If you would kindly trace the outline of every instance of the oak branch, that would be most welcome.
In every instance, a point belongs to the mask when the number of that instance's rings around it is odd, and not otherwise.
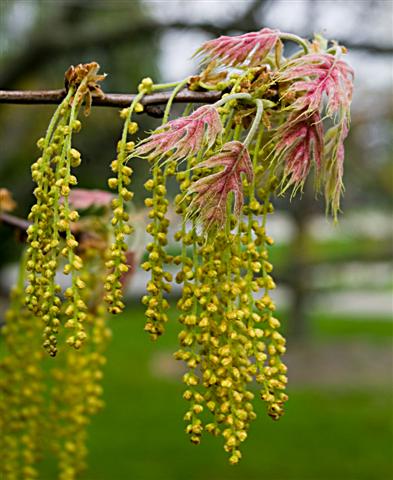
[[[59,89],[57,90],[20,91],[10,90],[0,90],[0,104],[6,104],[40,105],[55,104],[61,103],[66,94],[66,89]],[[192,91],[188,89],[182,89],[176,96],[174,102],[179,103],[213,103],[219,100],[222,96],[222,92],[216,91]],[[172,94],[170,91],[150,94],[144,96],[141,102],[145,107],[145,113],[155,117],[161,117],[164,113],[159,107],[166,104]],[[136,95],[131,94],[107,93],[100,97],[94,97],[92,105],[97,106],[124,108],[130,105]],[[23,232],[25,232],[31,222],[14,216],[9,214],[0,212],[0,223],[6,224]]]
[[[57,89],[59,90],[30,91],[0,90],[0,104],[15,104],[34,105],[57,104],[61,102],[66,94],[66,89]],[[215,91],[194,91],[187,89],[182,89],[176,96],[174,102],[179,103],[213,103],[221,98],[223,92]],[[123,108],[128,107],[136,96],[135,94],[106,93],[102,96],[93,98],[93,106],[99,106]],[[146,107],[145,112],[150,115],[156,117],[162,116],[162,111],[159,107],[166,104],[173,92],[162,92],[145,95],[140,102]]]

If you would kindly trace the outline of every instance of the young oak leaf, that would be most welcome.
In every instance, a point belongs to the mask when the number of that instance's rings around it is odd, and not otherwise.
[[[340,200],[343,189],[344,147],[344,141],[348,133],[348,122],[344,120],[333,126],[325,134],[319,111],[306,117],[294,112],[289,118],[288,122],[279,129],[276,135],[277,140],[274,158],[272,162],[279,168],[283,168],[281,184],[283,192],[293,185],[293,195],[298,189],[302,189],[313,164],[316,172],[316,191],[323,190],[328,211],[331,211],[335,219],[340,208]]]
[[[279,153],[286,158],[286,169],[284,173],[290,174],[289,184],[295,184],[295,189],[302,186],[309,170],[307,166],[309,161],[303,152],[312,152],[317,166],[317,188],[323,187],[328,208],[332,211],[335,219],[339,210],[340,198],[343,187],[344,140],[347,136],[350,114],[350,106],[352,98],[354,73],[351,67],[338,57],[330,54],[317,52],[301,57],[289,62],[277,76],[277,81],[291,83],[284,95],[297,97],[291,106],[294,111],[292,115],[293,120],[288,122],[281,132],[282,137],[279,141]],[[322,142],[322,128],[320,124],[319,112],[322,106],[324,98],[328,98],[326,112],[328,116],[334,119],[335,123],[327,133]],[[304,122],[314,125],[305,129]],[[325,143],[324,154],[322,151],[323,143]],[[295,142],[297,135],[301,139]]]
[[[323,185],[327,207],[327,210],[331,210],[335,220],[337,219],[337,214],[340,210],[340,200],[342,192],[344,189],[343,182],[344,160],[344,141],[347,136],[349,131],[348,122],[344,121],[332,127],[326,132],[325,139],[325,153],[321,175],[321,182]]]
[[[139,143],[133,152],[131,157],[153,158],[162,157],[166,154],[172,160],[182,160],[197,153],[204,145],[208,149],[212,147],[218,136],[222,131],[222,126],[219,115],[216,108],[210,105],[205,105],[194,111],[191,115],[170,121],[153,132],[151,136]]]
[[[324,148],[323,126],[319,112],[316,112],[308,117],[296,114],[292,114],[284,125],[278,130],[277,135],[278,140],[276,146],[274,163],[278,165],[284,165],[282,185],[284,190],[293,185],[294,187],[294,193],[300,188],[302,188],[311,168],[312,163],[314,162],[318,177],[321,167],[323,158]]]
[[[242,206],[244,201],[243,196],[242,174],[244,174],[248,182],[251,182],[253,178],[253,172],[252,163],[247,149],[245,145],[238,141],[232,141],[225,144],[219,153],[198,164],[198,168],[208,168],[223,167],[223,169],[217,172],[206,176],[193,183],[188,190],[187,194],[195,194],[190,205],[190,216],[199,218],[202,222],[205,230],[207,231],[212,227],[222,228],[226,221],[227,205],[227,199],[230,192],[234,193],[234,214],[240,215]]]
[[[116,196],[106,191],[95,189],[90,190],[88,189],[81,189],[75,188],[70,191],[69,200],[70,206],[78,210],[82,210],[87,209],[93,206],[96,207],[110,207],[112,201]]]
[[[348,115],[353,91],[353,81],[354,73],[352,69],[346,62],[331,54],[325,53],[311,53],[290,61],[278,75],[277,82],[289,82],[290,84],[285,93],[284,96],[296,95],[297,97],[291,107],[310,113],[320,109],[325,94],[327,98],[327,114],[331,117],[338,113],[343,117]]]
[[[264,27],[261,31],[247,33],[239,36],[220,36],[219,38],[208,41],[203,44],[196,54],[202,56],[202,62],[214,60],[223,65],[232,67],[243,64],[248,60],[250,66],[255,66],[260,65],[270,52],[276,45],[279,39],[279,30],[274,30]]]

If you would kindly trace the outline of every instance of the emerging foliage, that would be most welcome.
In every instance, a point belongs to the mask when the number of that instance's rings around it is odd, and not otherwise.
[[[200,217],[206,230],[212,227],[221,228],[225,223],[228,199],[228,195],[232,192],[234,195],[234,212],[236,216],[240,215],[244,200],[242,178],[242,174],[244,174],[248,182],[252,182],[253,174],[252,165],[249,154],[245,145],[238,141],[233,141],[225,144],[219,153],[198,164],[198,168],[211,168],[220,167],[219,171],[203,177],[191,185],[188,191],[190,195],[195,194],[190,205],[190,215],[194,215]]]
[[[199,108],[187,117],[181,117],[165,124],[154,132],[149,138],[139,144],[131,156],[144,156],[149,155],[154,158],[168,155],[171,160],[181,160],[196,154],[202,147],[211,148],[222,130],[220,118],[216,109],[213,106],[207,105]]]
[[[280,82],[291,82],[284,95],[292,95],[297,98],[291,107],[300,110],[305,110],[305,114],[320,110],[325,95],[327,99],[327,113],[330,117],[340,112],[340,116],[347,116],[352,98],[353,84],[353,71],[348,64],[333,54],[327,53],[312,53],[290,61],[278,75],[276,79]]]
[[[319,112],[306,116],[296,113],[289,117],[287,122],[278,130],[277,135],[279,139],[276,145],[275,156],[275,161],[279,164],[283,163],[284,169],[282,176],[282,182],[285,189],[293,185],[295,193],[298,188],[302,188],[308,176],[312,163],[314,163],[316,171],[316,175],[320,176],[324,152],[323,126]]]
[[[196,53],[202,55],[204,61],[215,61],[228,67],[238,66],[247,63],[249,67],[259,66],[275,46],[280,39],[280,31],[268,28],[264,28],[257,32],[251,32],[236,37],[224,36],[205,42]]]

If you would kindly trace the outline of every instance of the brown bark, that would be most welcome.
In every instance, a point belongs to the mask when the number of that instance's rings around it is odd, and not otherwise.
[[[59,104],[66,94],[66,89],[59,89],[57,90],[27,91],[0,90],[0,103],[6,104],[21,104],[30,105]],[[187,89],[183,89],[177,94],[174,101],[177,103],[213,103],[221,98],[222,92],[216,91],[194,91]],[[128,107],[135,97],[135,94],[106,93],[101,97],[93,97],[93,106],[117,107],[118,108]],[[172,91],[149,94],[144,96],[141,102],[146,108],[145,110],[148,115],[156,116],[160,114],[160,110],[157,110],[157,106],[166,104],[172,93]]]

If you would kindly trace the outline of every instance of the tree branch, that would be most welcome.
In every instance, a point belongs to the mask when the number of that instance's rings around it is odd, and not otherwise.
[[[5,104],[21,104],[28,105],[51,104],[57,104],[61,102],[67,93],[65,89],[57,90],[35,91],[26,91],[0,90],[0,103]],[[223,92],[215,91],[192,91],[185,88],[177,94],[174,101],[177,103],[213,103],[221,98]],[[129,94],[109,93],[99,97],[93,97],[93,106],[98,106],[115,107],[119,108],[128,107],[136,96],[135,94]],[[151,107],[166,104],[172,93],[170,91],[145,95],[141,101],[142,104],[147,107],[145,112],[153,116],[160,116],[160,111]]]
[[[13,228],[22,232],[22,233],[26,233],[27,228],[31,225],[29,221],[10,214],[4,212],[0,212],[0,224],[4,223],[5,224]]]

